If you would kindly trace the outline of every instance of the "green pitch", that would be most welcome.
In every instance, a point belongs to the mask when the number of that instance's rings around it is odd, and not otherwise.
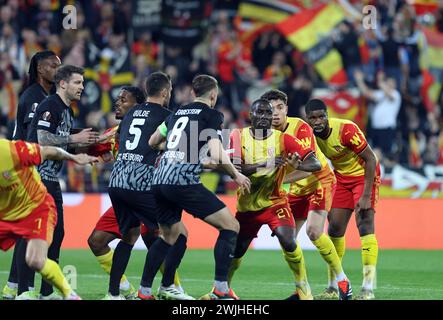
[[[379,252],[378,280],[376,294],[376,299],[443,299],[443,251],[384,250]],[[283,258],[282,254],[278,251],[266,251],[250,250],[244,259],[241,267],[234,278],[233,287],[238,295],[243,299],[284,299],[293,292],[292,276]],[[63,250],[61,258],[62,266],[70,265],[75,266],[77,273],[77,292],[85,299],[100,299],[106,294],[108,283],[108,276],[103,273],[92,253],[86,250]],[[206,293],[211,289],[214,266],[212,250],[190,250],[186,253],[179,270],[182,283],[188,294],[198,297]],[[304,251],[309,279],[314,295],[320,293],[326,285],[327,278],[325,265],[316,251]],[[359,292],[362,279],[360,251],[356,250],[347,250],[344,259],[345,270],[352,283],[355,295]],[[134,250],[129,263],[126,274],[134,285],[138,286],[145,258],[145,251]],[[12,250],[6,253],[0,253],[0,284],[2,289],[7,279],[12,254]],[[154,286],[156,291],[161,279],[157,276]],[[37,283],[41,277],[37,275]]]

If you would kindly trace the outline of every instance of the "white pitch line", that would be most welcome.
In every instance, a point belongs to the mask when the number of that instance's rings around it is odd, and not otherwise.
[[[378,286],[377,289],[388,290],[418,292],[416,291],[425,292],[443,292],[443,289],[421,288],[401,287],[393,286],[389,284],[385,286]],[[280,287],[292,287],[295,285],[290,282],[263,282],[263,284],[267,286]],[[109,279],[109,275],[89,274],[78,274],[78,277],[82,278],[103,279]],[[210,279],[182,278],[181,278],[181,281],[186,282],[203,282],[207,283],[213,281]],[[324,288],[324,284],[314,284],[310,283],[311,287],[319,289]],[[127,276],[128,279],[136,280],[140,280],[140,277],[134,276]],[[241,282],[249,283],[249,280],[237,280],[236,282],[241,284]],[[0,274],[9,274],[9,271],[0,271]],[[160,279],[160,276],[156,276],[156,280]]]

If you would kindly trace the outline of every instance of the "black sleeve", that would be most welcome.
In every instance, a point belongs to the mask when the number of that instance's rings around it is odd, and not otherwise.
[[[223,141],[222,136],[222,128],[224,120],[224,115],[220,112],[216,110],[211,109],[207,114],[207,124],[206,128],[213,130],[214,130],[214,134],[207,138],[208,142],[211,138],[217,138],[222,141]]]
[[[24,120],[26,112],[24,104],[22,99],[20,99],[18,104],[17,111],[15,127],[14,133],[13,140],[26,140],[25,130],[24,125]]]
[[[60,121],[60,112],[57,112],[58,108],[55,104],[52,108],[48,102],[43,105],[39,105],[35,115],[37,123],[36,128],[38,130],[44,130],[54,134],[56,134],[56,130]]]

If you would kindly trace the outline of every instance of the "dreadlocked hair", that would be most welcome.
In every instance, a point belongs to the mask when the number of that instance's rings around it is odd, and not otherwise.
[[[38,71],[37,69],[40,62],[48,58],[56,55],[53,51],[48,50],[42,51],[35,53],[31,59],[28,73],[29,75],[28,86],[29,86],[37,82],[38,75]]]

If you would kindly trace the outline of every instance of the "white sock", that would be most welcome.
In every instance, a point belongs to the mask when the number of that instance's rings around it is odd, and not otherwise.
[[[122,290],[129,290],[130,286],[130,284],[128,280],[124,280],[126,281],[120,282],[119,288]]]
[[[217,291],[224,293],[228,293],[229,291],[229,287],[227,281],[217,281],[217,279],[214,283],[214,285]]]
[[[18,289],[18,283],[10,282],[8,280],[7,285],[8,287],[12,289]]]
[[[146,287],[140,286],[139,291],[144,295],[152,295],[152,289],[150,287]]]
[[[347,280],[346,276],[343,271],[341,273],[337,275],[336,282],[345,280],[346,278]]]

